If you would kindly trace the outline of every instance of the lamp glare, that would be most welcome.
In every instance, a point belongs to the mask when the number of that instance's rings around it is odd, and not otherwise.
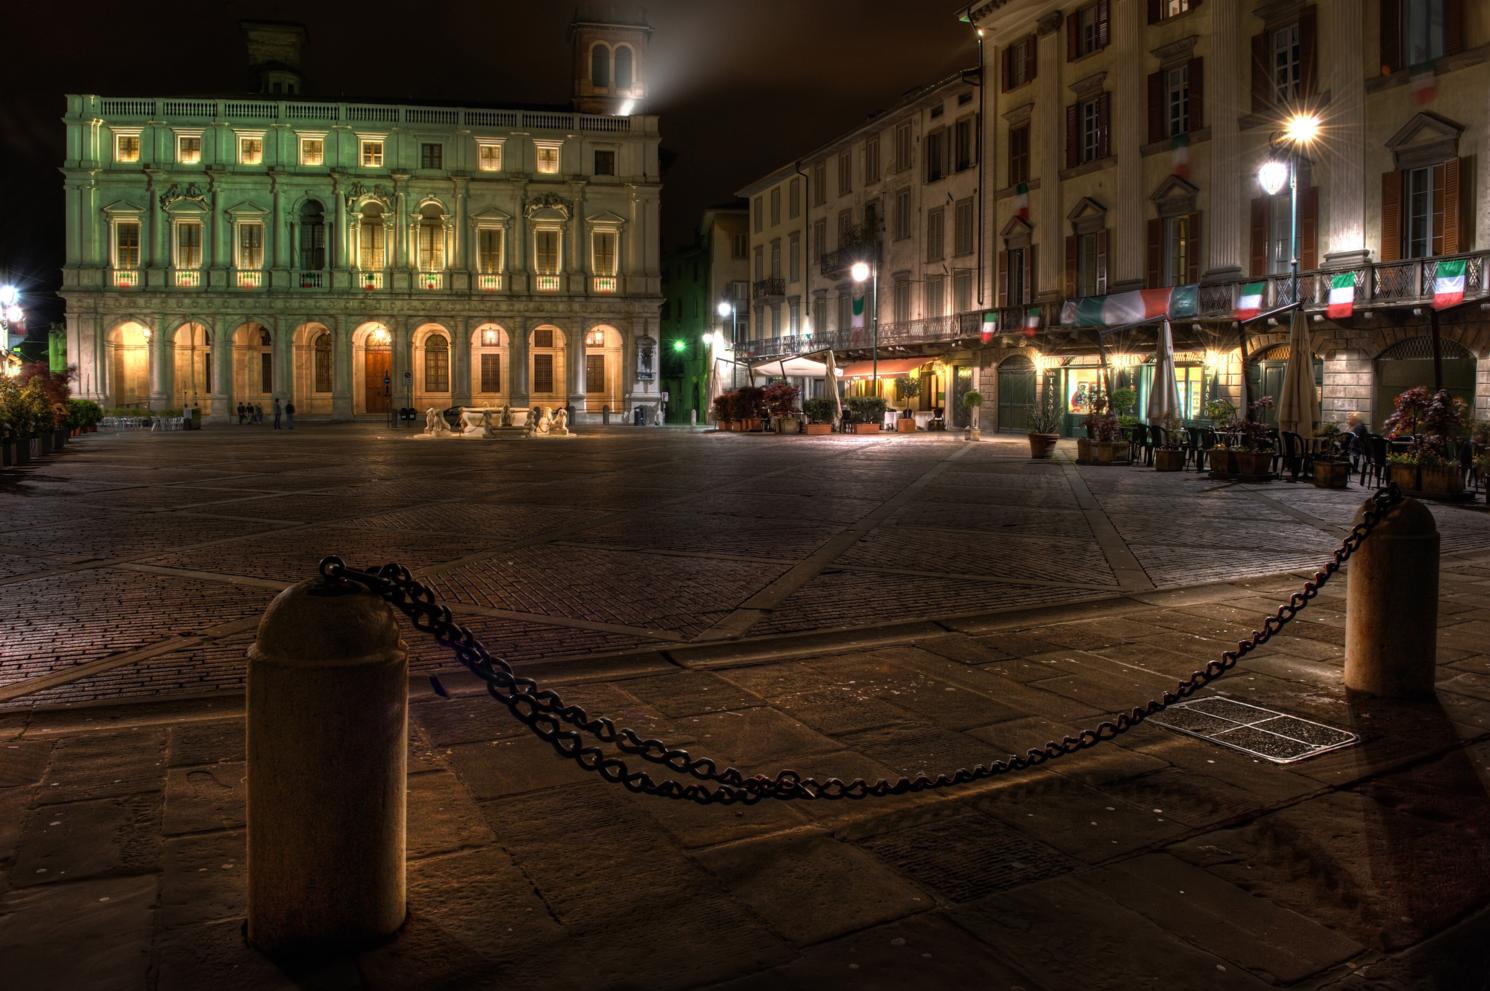
[[[861,283],[867,280],[870,274],[870,269],[868,263],[859,261],[852,264],[850,271],[851,276],[854,282]]]
[[[1289,172],[1289,167],[1287,163],[1276,159],[1267,161],[1259,170],[1258,177],[1260,185],[1268,195],[1275,195],[1283,188],[1287,181]]]

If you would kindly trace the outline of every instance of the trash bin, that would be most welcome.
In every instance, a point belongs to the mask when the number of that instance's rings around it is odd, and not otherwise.
[[[638,405],[633,408],[633,425],[644,425],[644,411],[642,406]]]
[[[604,426],[608,426],[610,423],[610,418],[611,412],[607,403],[602,409],[602,422]]]

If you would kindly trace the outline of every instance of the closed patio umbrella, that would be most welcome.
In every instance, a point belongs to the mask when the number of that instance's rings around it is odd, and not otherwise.
[[[842,402],[838,384],[839,373],[836,367],[832,350],[825,351],[824,361],[826,368],[825,380],[834,404],[834,423],[839,424],[842,420]]]
[[[1290,351],[1284,370],[1282,390],[1278,406],[1277,420],[1280,431],[1295,433],[1307,440],[1315,436],[1320,418],[1320,407],[1314,379],[1313,354],[1307,320],[1301,309],[1295,309],[1292,314],[1289,339]]]
[[[1171,327],[1169,320],[1165,319],[1158,334],[1156,345],[1154,373],[1152,387],[1149,394],[1146,414],[1150,425],[1161,425],[1168,417],[1180,417],[1180,410]]]
[[[712,357],[707,383],[707,405],[705,415],[705,422],[714,417],[714,401],[722,392],[719,370],[719,358]]]

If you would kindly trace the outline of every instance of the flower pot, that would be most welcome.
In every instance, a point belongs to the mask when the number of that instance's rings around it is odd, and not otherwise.
[[[97,424],[89,424],[84,428],[87,433],[97,433]]]
[[[910,433],[915,432],[917,428],[914,418],[907,417],[897,419],[896,424],[896,431],[902,433]]]
[[[1352,468],[1348,462],[1316,461],[1313,464],[1313,482],[1316,487],[1338,489],[1346,488]]]
[[[801,430],[801,421],[794,417],[780,417],[774,419],[773,424],[775,431],[780,434],[798,434]]]
[[[1390,475],[1392,483],[1405,490],[1415,491],[1421,488],[1418,475],[1418,466],[1414,464],[1394,464],[1390,464]]]
[[[1271,452],[1243,451],[1237,451],[1233,453],[1236,461],[1236,473],[1240,476],[1256,479],[1262,479],[1271,475],[1272,462],[1273,456]]]
[[[1076,442],[1077,452],[1076,463],[1084,465],[1092,463],[1092,454],[1091,450],[1093,441],[1088,438],[1082,437],[1077,437]]]
[[[861,423],[855,423],[850,425],[852,428],[851,432],[855,434],[874,434],[880,432],[880,424],[876,423]]]
[[[1059,434],[1049,433],[1032,433],[1028,433],[1031,459],[1051,459],[1059,438]],[[1083,442],[1078,441],[1078,446]]]
[[[1235,451],[1230,448],[1212,448],[1210,452],[1211,470],[1212,476],[1225,478],[1235,475],[1238,471]]]
[[[764,423],[763,418],[745,418],[740,421],[738,421],[740,425],[738,429],[749,432],[758,432],[764,430]]]
[[[1174,472],[1183,470],[1187,460],[1187,452],[1183,449],[1169,449],[1159,448],[1154,451],[1155,470],[1163,472]]]
[[[809,435],[826,435],[832,432],[832,423],[807,423],[804,428],[804,432]]]
[[[1110,465],[1126,463],[1128,446],[1127,441],[1091,441],[1091,465]]]
[[[1463,492],[1463,473],[1456,467],[1439,467],[1421,466],[1420,471],[1420,490],[1425,497],[1456,497]]]

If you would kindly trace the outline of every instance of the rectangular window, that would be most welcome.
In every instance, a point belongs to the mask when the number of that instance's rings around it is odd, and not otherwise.
[[[1183,283],[1188,269],[1194,247],[1191,235],[1189,215],[1181,215],[1164,218],[1163,269],[1162,277],[1164,286],[1175,286]]]
[[[743,259],[747,257],[748,251],[748,236],[744,234],[734,234],[731,238],[731,257],[735,259]]]
[[[606,379],[606,360],[604,354],[587,354],[585,359],[586,363],[585,388],[586,394],[603,394],[607,392]]]
[[[943,128],[931,132],[926,136],[924,149],[925,161],[925,181],[929,183],[939,180],[946,175],[946,159],[945,152],[947,132]]]
[[[497,274],[503,271],[504,232],[502,228],[484,227],[477,230],[477,259],[479,272],[483,274]]]
[[[532,359],[532,381],[531,386],[532,392],[540,394],[551,394],[554,390],[554,356],[550,354],[533,354]]]
[[[801,182],[799,177],[791,180],[788,186],[788,219],[795,219],[799,217],[801,212]]]
[[[428,170],[438,170],[443,168],[443,145],[439,143],[420,143],[420,168]]]
[[[799,232],[793,232],[789,238],[788,265],[788,280],[795,282],[801,279],[801,244]]]
[[[185,270],[200,269],[202,261],[202,237],[203,227],[200,221],[185,220],[175,223],[175,251],[174,264],[176,268]]]
[[[538,143],[536,147],[536,164],[537,172],[541,174],[558,174],[560,170],[560,145],[556,143]]]
[[[552,328],[538,328],[533,333],[533,346],[539,348],[548,348],[550,349],[554,347],[554,333]]]
[[[1030,124],[1024,124],[1011,128],[1008,134],[1008,185],[1012,187],[1029,181],[1030,153]]]
[[[812,306],[812,325],[811,329],[813,333],[823,333],[827,331],[828,309],[828,301],[826,295],[819,295],[814,298]]]
[[[135,220],[121,220],[115,222],[115,244],[114,267],[122,269],[135,269],[139,267],[140,259],[140,223]]]
[[[781,336],[780,317],[780,306],[776,305],[769,308],[770,328],[770,337],[775,338]]]
[[[1077,59],[1106,47],[1109,40],[1109,0],[1099,0],[1076,11],[1067,17],[1068,39],[1068,59]]]
[[[762,245],[756,245],[754,249],[754,277],[756,281],[760,281],[765,278],[764,269],[764,249]]]
[[[317,341],[314,351],[314,370],[315,392],[324,394],[333,392],[333,366],[332,353],[327,335],[323,333]]]
[[[535,251],[534,255],[536,272],[542,275],[556,275],[560,273],[560,257],[561,231],[554,229],[540,229],[535,232],[534,239]]]
[[[1098,250],[1099,232],[1076,235],[1076,293],[1078,297],[1084,297],[1105,294],[1105,272],[1101,271],[1101,261]]]
[[[815,207],[825,205],[827,192],[826,187],[826,162],[818,161],[812,167],[811,185],[812,189],[812,202]]]
[[[481,353],[480,358],[480,393],[501,393],[501,354]]]
[[[140,150],[141,140],[139,134],[117,134],[115,138],[115,161],[121,163],[137,163],[140,159]]]
[[[1165,70],[1166,114],[1167,136],[1174,136],[1188,133],[1190,129],[1189,93],[1190,93],[1188,64]]]
[[[911,285],[907,277],[897,276],[894,281],[892,292],[893,309],[892,318],[895,323],[907,323],[911,318]]]
[[[909,189],[899,189],[895,195],[894,220],[894,240],[903,240],[910,237],[912,228],[911,219],[911,198]]]
[[[974,117],[966,117],[957,121],[954,126],[954,157],[957,171],[962,171],[972,168],[976,161]]]
[[[748,303],[750,286],[748,280],[733,280],[731,284],[732,297],[736,304],[736,309],[744,309]]]
[[[595,275],[613,277],[618,274],[618,236],[615,230],[594,230],[592,234],[592,263]]]
[[[499,143],[483,143],[478,144],[478,170],[484,172],[500,172],[502,168],[502,154],[503,146]]]
[[[1191,0],[1161,0],[1157,5],[1151,5],[1151,10],[1155,10],[1160,21],[1175,17],[1187,12],[1191,5]]]
[[[862,230],[865,236],[871,240],[877,240],[881,229],[880,208],[878,199],[872,199],[865,202],[864,207]]]
[[[799,299],[791,299],[788,304],[788,334],[794,336],[800,334],[801,330],[801,305]]]
[[[970,197],[956,202],[954,209],[954,255],[963,256],[972,254],[974,249],[974,202]]]
[[[1006,91],[1016,89],[1034,80],[1036,65],[1036,36],[1032,34],[1012,44],[1005,50],[1003,72],[1003,87]]]
[[[1442,238],[1442,232],[1435,229],[1435,198],[1443,198],[1443,191],[1435,182],[1435,166],[1408,169],[1404,173],[1404,217],[1402,258],[1421,258],[1433,256],[1434,237]],[[1441,218],[1442,209],[1440,205],[1438,212]],[[1285,201],[1287,197],[1274,197]]]
[[[375,271],[385,267],[385,241],[384,226],[380,220],[364,219],[360,226],[359,249],[359,268],[366,271]]]
[[[925,316],[934,318],[945,315],[946,294],[945,289],[945,277],[941,275],[927,275],[925,282],[925,298],[924,302]]]
[[[912,134],[910,122],[902,122],[896,126],[895,132],[894,167],[896,172],[902,172],[911,168],[913,157]]]
[[[879,137],[877,134],[867,138],[865,145],[865,184],[867,185],[878,182],[880,178],[880,154]]]
[[[826,219],[821,218],[813,222],[813,247],[814,257],[819,259],[829,251],[826,235],[827,225]]]
[[[261,269],[263,264],[263,224],[258,222],[246,222],[238,224],[237,253],[237,260],[236,264],[239,269],[252,271]]]
[[[601,176],[616,176],[616,152],[611,149],[596,149],[594,153],[594,175]]]
[[[846,331],[851,328],[852,314],[852,298],[851,293],[845,292],[839,295],[838,300],[837,329],[841,332]]]
[[[925,260],[929,262],[942,261],[945,256],[945,212],[943,207],[935,207],[926,212],[926,231]]]
[[[966,270],[961,270],[955,273],[953,282],[954,312],[959,313],[966,313],[973,310],[973,284],[972,273]]]
[[[1270,274],[1283,274],[1289,272],[1291,267],[1291,242],[1292,236],[1290,199],[1287,194],[1268,197],[1268,230],[1267,269]]]
[[[1092,99],[1078,103],[1079,152],[1078,161],[1083,163],[1097,160],[1099,155],[1101,128],[1100,100]]]
[[[424,348],[424,385],[427,392],[448,392],[450,387],[449,376],[449,366],[450,354],[448,346],[433,346],[436,340],[432,337]]]
[[[758,195],[753,199],[752,206],[752,211],[754,226],[754,232],[758,234],[764,230],[764,200],[762,196]]]
[[[852,172],[852,155],[850,150],[845,150],[838,153],[837,168],[837,190],[839,197],[851,192],[853,187]]]
[[[769,198],[770,208],[770,225],[775,226],[779,225],[781,221],[781,188],[778,186],[770,190]]]
[[[1445,31],[1444,0],[1410,0],[1400,4],[1400,19],[1401,57],[1403,66],[1414,66],[1440,58],[1445,54]]]
[[[240,136],[238,141],[239,155],[239,163],[245,165],[258,165],[263,163],[263,139],[259,136]]]
[[[201,160],[202,140],[201,135],[177,135],[177,163],[182,164],[199,164]]]
[[[773,279],[780,279],[782,276],[781,261],[782,262],[781,242],[779,238],[771,241],[771,253],[770,276]]]
[[[260,392],[267,395],[273,393],[273,372],[272,353],[263,351],[260,355]]]
[[[384,143],[380,140],[362,140],[360,144],[360,159],[362,167],[373,168],[379,168],[383,166],[384,152]]]
[[[416,259],[419,269],[424,272],[434,272],[445,268],[444,252],[445,232],[441,222],[433,219],[424,219],[419,222],[416,231],[417,246]]]
[[[838,247],[842,248],[852,243],[854,230],[853,225],[853,214],[851,209],[844,209],[839,211],[838,218]]]
[[[1301,95],[1301,83],[1302,61],[1299,23],[1295,22],[1272,32],[1271,43],[1271,61],[1274,104],[1280,106],[1285,106],[1298,100]]]
[[[1026,248],[1014,248],[1007,251],[1006,256],[1005,281],[1005,294],[1007,305],[1017,307],[1025,304],[1026,264]]]
[[[299,144],[300,150],[299,161],[302,166],[320,166],[324,164],[324,138],[301,138]]]

